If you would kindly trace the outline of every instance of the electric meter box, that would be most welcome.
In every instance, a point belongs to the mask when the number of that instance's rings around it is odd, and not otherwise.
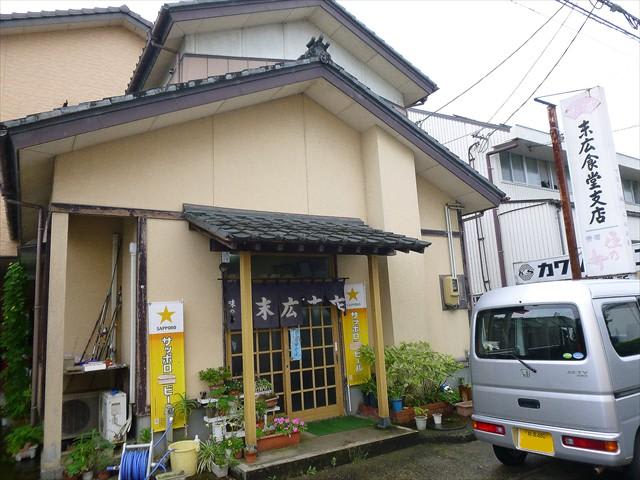
[[[107,440],[113,442],[118,435],[122,433],[121,430],[125,424],[127,419],[127,404],[126,395],[123,391],[111,390],[109,391],[101,391],[100,398],[99,430],[102,437]]]
[[[457,307],[459,304],[460,295],[458,279],[451,276],[445,276],[442,281],[443,295],[443,299],[446,306],[453,307]]]

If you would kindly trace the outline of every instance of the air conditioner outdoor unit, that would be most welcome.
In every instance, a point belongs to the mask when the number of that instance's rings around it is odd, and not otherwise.
[[[113,442],[121,431],[127,420],[127,408],[126,393],[114,390],[112,391],[103,391],[100,395],[100,419],[99,430],[102,437],[109,441]]]
[[[100,391],[82,393],[66,394],[63,396],[62,415],[62,439],[67,439],[76,437],[98,427],[99,415],[99,399]]]

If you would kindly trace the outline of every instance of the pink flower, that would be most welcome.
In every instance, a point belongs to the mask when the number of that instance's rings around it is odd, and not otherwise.
[[[298,425],[299,424],[299,420],[298,418],[294,418],[292,423],[295,425]]]
[[[298,432],[298,428],[296,427],[293,428],[293,433],[297,433]]]
[[[304,421],[300,421],[300,425],[303,426],[305,425],[305,422]]]
[[[286,418],[284,421],[284,422],[289,423],[289,418]]]

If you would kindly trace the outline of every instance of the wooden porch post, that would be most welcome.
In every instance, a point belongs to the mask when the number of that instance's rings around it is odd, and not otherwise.
[[[245,441],[247,446],[257,446],[257,441],[256,432],[255,389],[254,359],[253,340],[254,336],[253,329],[252,301],[251,262],[251,252],[240,252],[240,281],[242,341],[243,376],[244,402]]]
[[[373,325],[375,361],[375,367],[379,413],[380,421],[379,426],[383,428],[390,426],[389,409],[387,390],[387,382],[384,358],[384,345],[382,321],[381,308],[381,300],[379,274],[379,260],[377,256],[369,255],[368,260],[369,281],[371,293],[371,313],[373,321]]]

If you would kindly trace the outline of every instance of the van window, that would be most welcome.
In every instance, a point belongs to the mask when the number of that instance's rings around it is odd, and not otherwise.
[[[612,344],[617,353],[622,357],[640,354],[640,310],[637,302],[630,302],[611,304],[605,304],[602,309],[608,333]]]
[[[532,360],[578,361],[586,357],[586,349],[577,307],[570,305],[528,305],[522,306],[485,310],[478,313],[476,324],[476,352],[478,357],[508,360],[515,357]]]

